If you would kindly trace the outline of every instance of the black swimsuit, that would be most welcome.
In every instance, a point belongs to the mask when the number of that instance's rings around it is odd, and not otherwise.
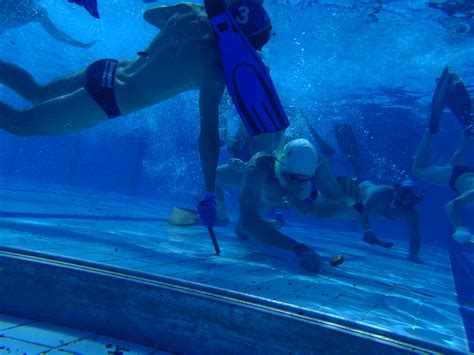
[[[459,178],[460,177],[465,174],[470,173],[474,173],[474,168],[470,167],[462,166],[454,166],[452,169],[452,173],[449,182],[449,186],[455,191],[459,194],[455,186],[456,183]]]
[[[86,73],[86,83],[84,87],[85,89],[98,105],[102,108],[109,118],[114,118],[120,116],[121,113],[116,100],[114,87],[115,81],[115,75],[118,61],[111,59],[104,59],[95,62],[88,66]]]

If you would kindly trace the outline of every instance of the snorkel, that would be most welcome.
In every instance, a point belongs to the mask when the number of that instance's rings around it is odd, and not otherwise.
[[[405,208],[414,206],[422,200],[424,196],[424,191],[420,191],[415,181],[411,179],[407,179],[400,182],[394,184],[394,195],[392,203],[395,207],[400,208]]]

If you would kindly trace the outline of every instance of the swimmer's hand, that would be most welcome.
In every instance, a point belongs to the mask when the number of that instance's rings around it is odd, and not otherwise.
[[[407,258],[407,260],[413,263],[420,264],[424,264],[423,260],[417,256],[415,255],[408,255]]]
[[[465,244],[470,242],[472,237],[473,237],[469,232],[468,228],[464,227],[457,227],[455,233],[451,236],[453,236],[453,239],[462,244]]]
[[[240,159],[233,158],[231,159],[230,159],[228,164],[231,169],[236,172],[240,173],[244,173],[246,168],[246,163],[245,163]]]
[[[378,239],[375,235],[372,230],[369,229],[364,231],[363,240],[366,243],[370,245],[378,245],[382,247],[387,249],[391,248],[394,244],[393,242],[384,242]]]
[[[318,253],[311,248],[306,245],[301,243],[297,243],[293,250],[297,256],[301,265],[307,269],[311,271],[319,271],[321,267],[321,259]]]
[[[198,204],[197,207],[199,217],[203,225],[208,228],[213,228],[216,223],[217,217],[216,200],[214,192],[208,192]]]

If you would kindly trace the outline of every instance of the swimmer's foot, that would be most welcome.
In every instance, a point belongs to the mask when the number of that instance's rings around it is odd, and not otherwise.
[[[422,264],[424,264],[424,261],[420,258],[418,256],[412,255],[408,255],[407,258],[407,260],[413,263]]]
[[[366,233],[368,232],[364,233],[363,241],[368,244],[374,246],[372,245],[377,245],[387,249],[391,248],[394,244],[393,242],[385,242],[380,240],[372,233]]]
[[[241,226],[240,220],[238,220],[235,225],[234,230],[234,231],[238,238],[245,240],[250,238],[250,236],[243,232]]]

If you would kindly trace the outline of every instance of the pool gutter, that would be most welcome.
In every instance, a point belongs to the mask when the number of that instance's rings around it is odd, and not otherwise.
[[[100,334],[178,353],[298,353],[302,352],[309,353],[381,353],[385,354],[436,353],[453,352],[450,349],[403,336],[331,315],[259,297],[169,277],[151,274],[109,265],[16,248],[0,247],[0,313],[60,324],[90,331]]]

